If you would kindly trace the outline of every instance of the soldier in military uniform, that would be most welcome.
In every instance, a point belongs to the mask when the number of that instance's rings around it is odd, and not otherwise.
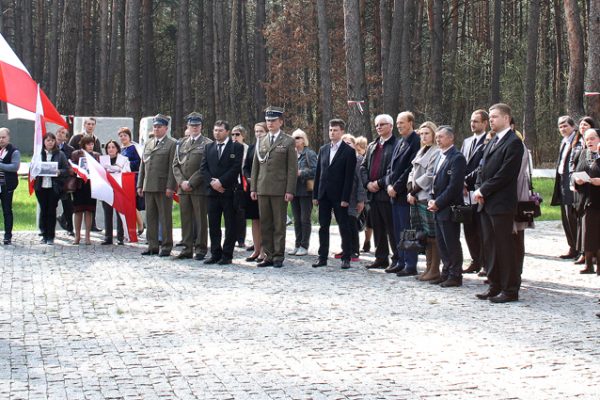
[[[285,250],[287,203],[292,201],[295,193],[297,174],[297,157],[293,138],[282,131],[283,119],[283,109],[276,107],[268,107],[265,111],[265,119],[269,132],[257,142],[251,177],[251,198],[258,201],[261,223],[262,245],[267,258],[256,266],[260,267],[272,266],[278,268],[282,267],[284,258]]]
[[[138,196],[144,196],[146,208],[147,230],[148,249],[141,255],[158,255],[162,257],[169,256],[173,247],[172,226],[172,200],[176,187],[176,183],[172,168],[175,152],[176,142],[172,137],[167,137],[168,123],[168,117],[158,114],[153,118],[153,138],[146,143],[144,150],[137,183]],[[162,246],[159,246],[158,230],[160,222]]]
[[[187,116],[187,129],[189,136],[177,143],[173,165],[173,173],[178,185],[179,204],[181,216],[182,240],[184,248],[177,258],[182,259],[193,258],[197,260],[203,260],[207,252],[208,229],[206,191],[206,186],[200,168],[203,159],[205,155],[206,145],[213,141],[209,138],[202,136],[202,114],[193,112]]]

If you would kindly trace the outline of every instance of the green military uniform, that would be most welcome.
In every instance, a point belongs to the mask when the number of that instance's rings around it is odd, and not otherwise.
[[[251,192],[257,192],[261,225],[262,245],[266,255],[265,261],[276,263],[283,261],[285,253],[286,222],[287,212],[287,203],[284,199],[285,193],[295,194],[297,174],[297,156],[295,148],[294,139],[280,130],[274,142],[270,144],[270,132],[257,143],[252,167],[251,182]]]
[[[173,163],[173,173],[179,187],[178,192],[181,218],[182,236],[184,247],[181,255],[187,255],[191,256],[195,249],[197,258],[203,258],[207,252],[208,230],[206,193],[206,184],[201,173],[200,166],[204,157],[206,145],[213,141],[199,134],[196,138],[188,137],[177,147]],[[192,189],[191,191],[184,191],[180,185],[187,180]],[[194,240],[194,224],[196,228],[196,236]]]
[[[173,247],[172,224],[172,199],[166,196],[166,189],[176,190],[176,183],[173,173],[173,161],[175,153],[176,141],[172,138],[165,135],[158,145],[156,136],[148,141],[145,146],[139,172],[137,187],[144,191],[146,210],[148,251],[158,253],[159,249],[158,230],[160,221],[162,245],[160,249],[161,254],[169,254]]]

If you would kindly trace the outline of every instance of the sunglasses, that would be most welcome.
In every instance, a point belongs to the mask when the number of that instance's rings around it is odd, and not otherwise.
[[[304,138],[300,137],[294,137],[295,140],[301,140]]]
[[[235,136],[240,136],[243,134],[239,133],[233,133],[230,135]]]

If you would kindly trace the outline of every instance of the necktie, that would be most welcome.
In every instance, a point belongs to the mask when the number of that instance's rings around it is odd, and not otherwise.
[[[218,156],[220,160],[222,154],[224,143],[219,143],[218,146]]]
[[[471,144],[468,156],[469,160],[472,157],[475,150],[478,139],[475,137],[474,137]]]
[[[270,146],[272,146],[274,141],[274,136],[272,133],[270,136]]]

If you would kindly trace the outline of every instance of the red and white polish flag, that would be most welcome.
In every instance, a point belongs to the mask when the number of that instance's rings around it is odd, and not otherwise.
[[[105,202],[113,207],[118,212],[124,227],[124,231],[130,242],[137,242],[136,222],[135,193],[134,173],[109,174],[101,164],[93,157],[89,153],[85,152],[86,159],[89,171],[88,175],[91,186],[91,197]]]

